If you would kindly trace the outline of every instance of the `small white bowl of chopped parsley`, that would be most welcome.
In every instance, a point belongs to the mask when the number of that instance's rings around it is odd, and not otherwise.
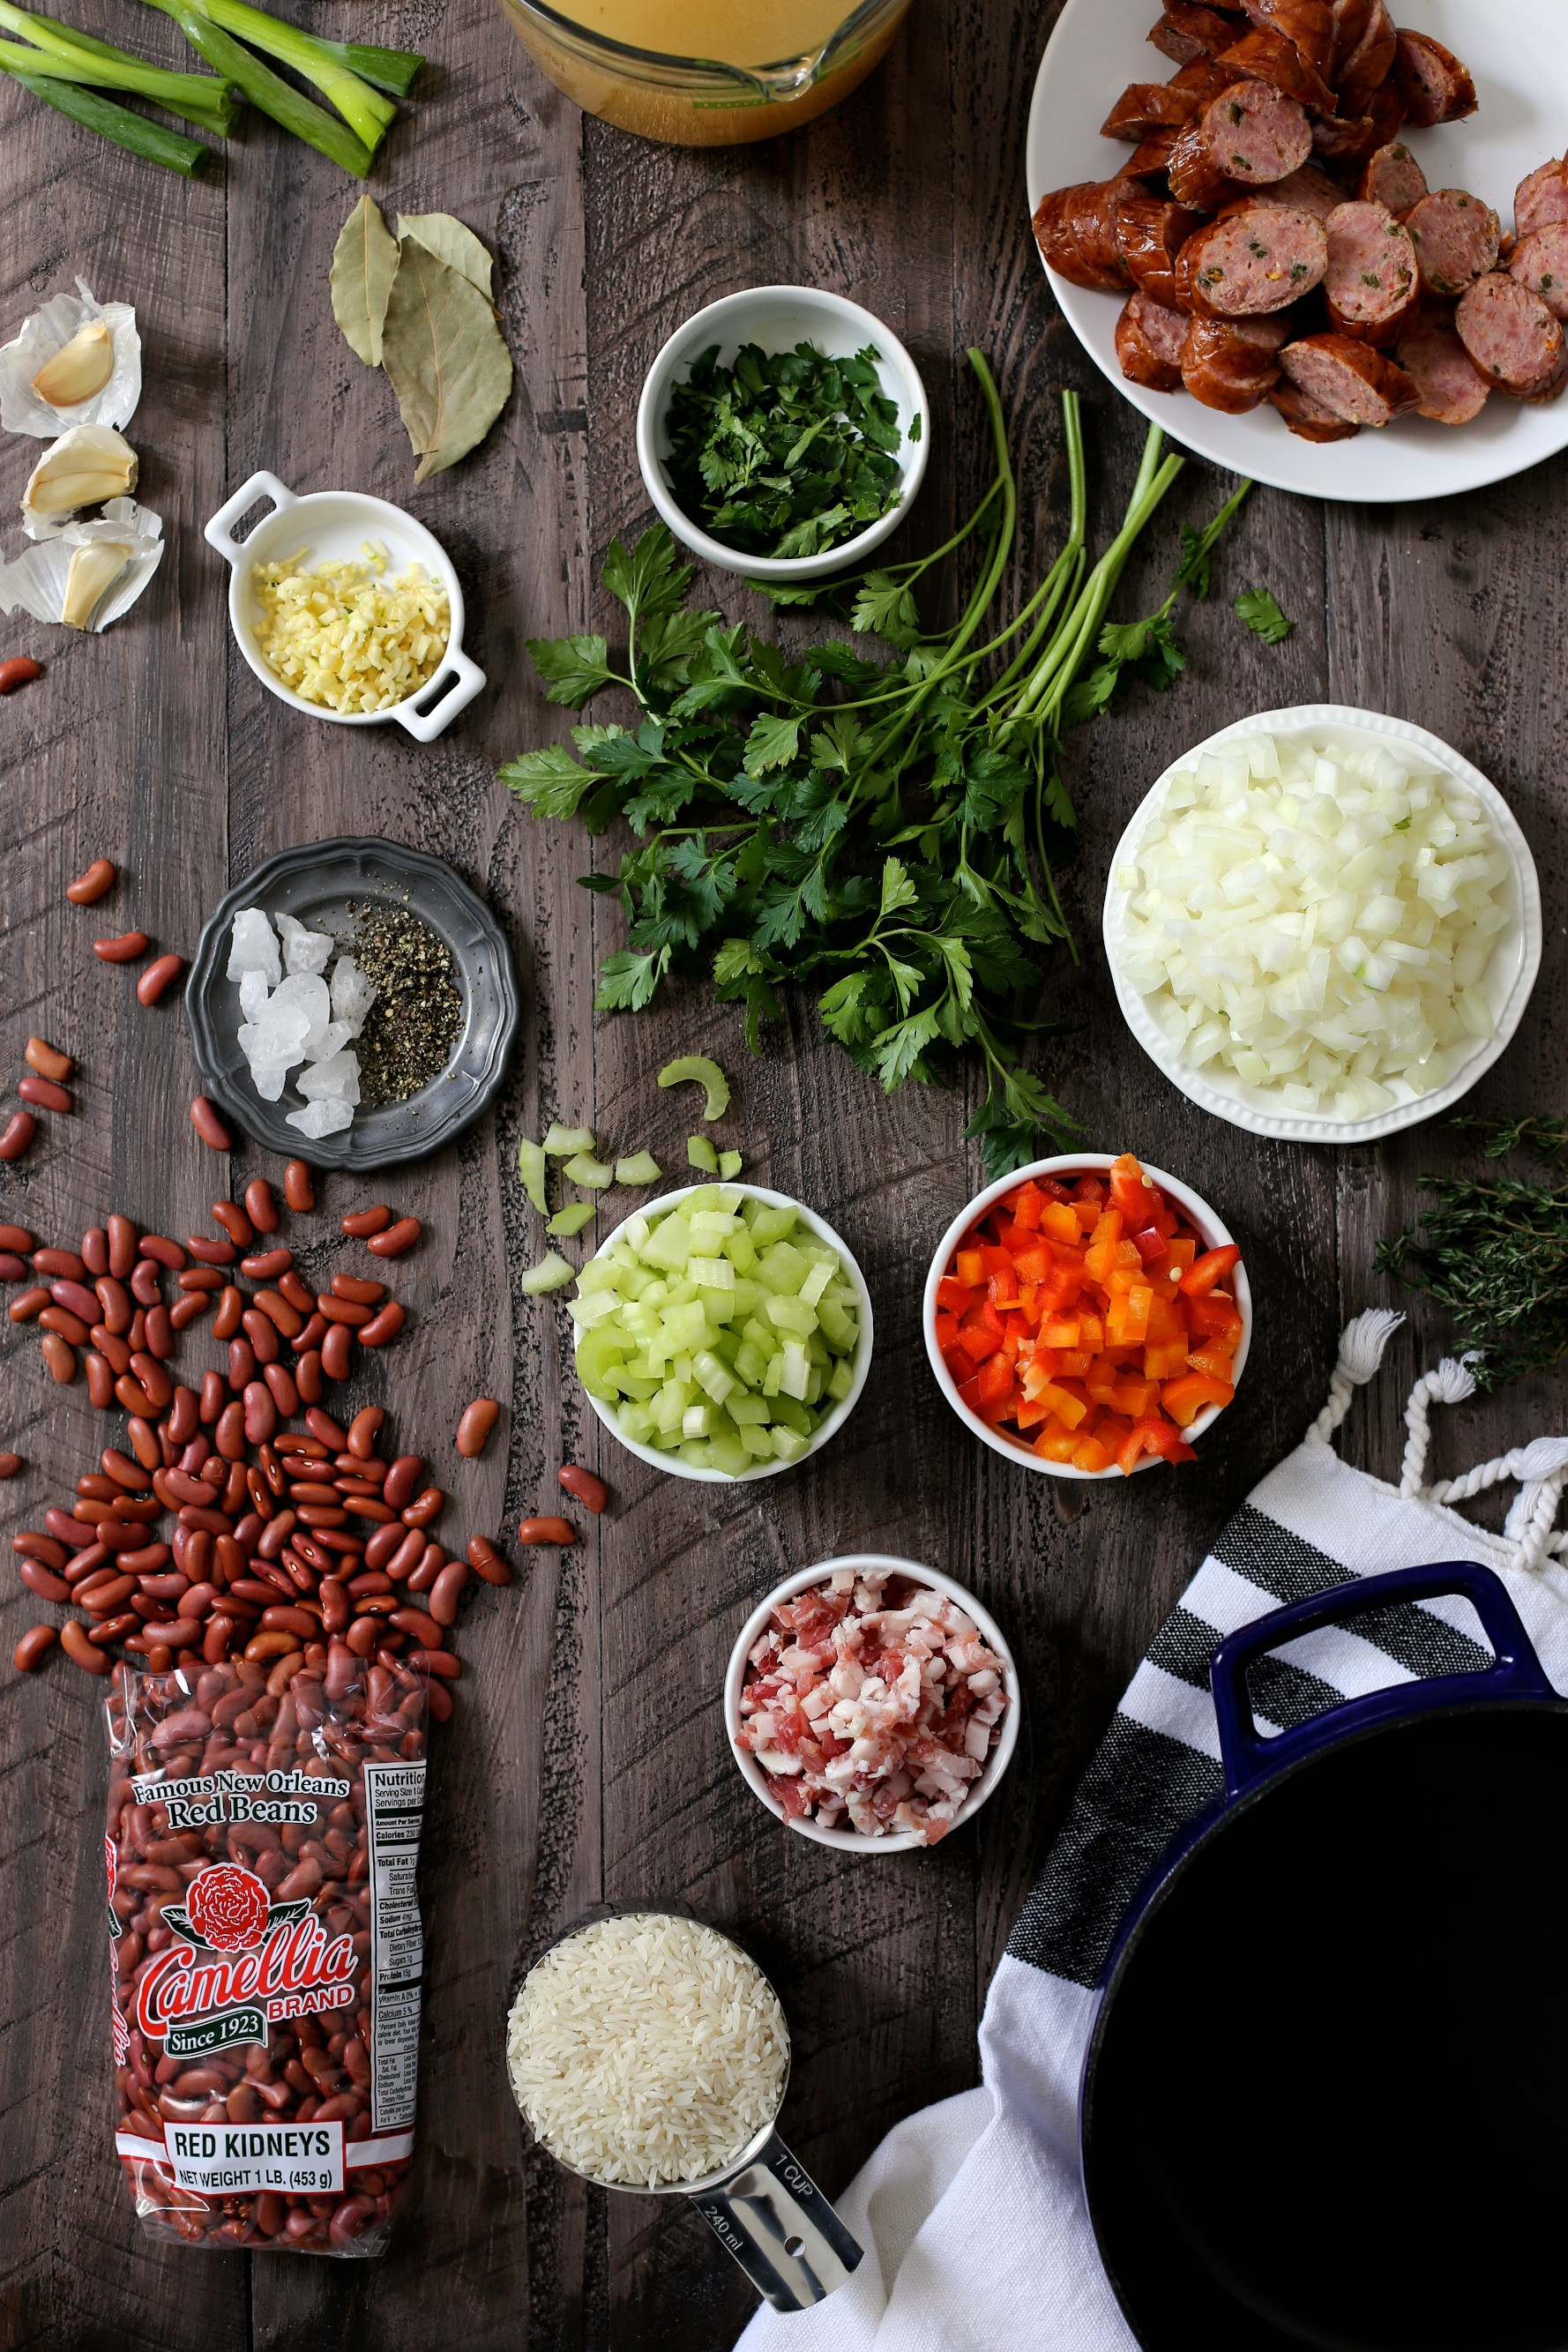
[[[931,438],[929,407],[920,374],[903,343],[868,310],[829,290],[772,285],[739,292],[703,308],[666,343],[646,379],[637,417],[637,452],[646,488],[660,518],[690,551],[714,567],[774,584],[818,581],[862,561],[900,526],[923,482]]]

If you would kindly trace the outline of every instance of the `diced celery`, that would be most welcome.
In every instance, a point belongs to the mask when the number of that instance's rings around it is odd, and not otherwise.
[[[687,1157],[689,1165],[713,1174],[719,1173],[719,1161],[712,1143],[700,1134],[689,1137],[687,1144]]]
[[[705,1438],[711,1434],[713,1423],[713,1408],[707,1404],[689,1405],[684,1410],[681,1424],[681,1433],[684,1439]]]
[[[858,1320],[840,1306],[825,1297],[817,1306],[816,1311],[820,1327],[830,1343],[842,1352],[853,1347],[858,1336]]]
[[[731,1181],[740,1174],[743,1166],[743,1155],[738,1150],[725,1150],[720,1154],[720,1174],[725,1181]]]
[[[668,1286],[667,1307],[688,1307],[699,1298],[698,1285],[686,1275],[679,1279]]]
[[[563,1287],[574,1278],[576,1270],[557,1253],[552,1252],[518,1277],[518,1286],[526,1295],[540,1295]]]
[[[769,1360],[749,1339],[743,1339],[734,1360],[734,1369],[739,1379],[752,1391],[758,1390],[766,1376]]]
[[[780,1241],[764,1249],[759,1256],[755,1277],[773,1292],[793,1296],[797,1295],[809,1269],[808,1261],[789,1242]]]
[[[679,1428],[685,1410],[686,1402],[684,1385],[679,1381],[668,1381],[650,1402],[650,1411],[655,1423],[663,1432],[669,1433]]]
[[[756,1203],[757,1215],[749,1219],[754,1242],[760,1249],[772,1243],[781,1240],[795,1230],[797,1221],[797,1212],[794,1206],[775,1208],[763,1203]]]
[[[519,1145],[517,1163],[519,1175],[528,1197],[542,1213],[548,1213],[548,1202],[545,1189],[546,1160],[543,1147],[525,1138]]]
[[[704,1292],[700,1294],[705,1312],[710,1328],[716,1336],[731,1323],[735,1311],[733,1294],[730,1292]]]
[[[618,1296],[622,1272],[611,1258],[594,1258],[581,1269],[578,1278],[579,1295],[607,1293]]]
[[[683,1352],[677,1355],[671,1367],[671,1377],[681,1385],[686,1391],[689,1399],[693,1381],[692,1359],[689,1352]]]
[[[584,1330],[616,1318],[620,1312],[620,1303],[613,1294],[599,1292],[569,1301],[569,1311],[574,1323],[579,1329]]]
[[[816,1310],[795,1297],[770,1297],[765,1303],[765,1312],[768,1319],[777,1329],[797,1335],[803,1339],[817,1328],[818,1318]]]
[[[855,1375],[853,1367],[848,1360],[840,1358],[835,1365],[827,1382],[826,1394],[836,1402],[845,1401],[854,1387]]]
[[[756,1284],[747,1280],[737,1280],[731,1295],[734,1314],[744,1321],[750,1319],[756,1312],[761,1305],[763,1295]]]
[[[752,1456],[738,1433],[732,1436],[721,1433],[714,1436],[709,1446],[710,1466],[736,1478],[750,1467]]]
[[[783,1354],[783,1364],[779,1380],[780,1391],[784,1397],[804,1401],[809,1380],[810,1367],[804,1347],[796,1340],[785,1340]]]
[[[621,1394],[645,1403],[657,1393],[659,1384],[657,1380],[645,1377],[635,1377],[627,1370],[619,1375],[616,1383]]]
[[[614,1180],[614,1165],[596,1160],[588,1150],[584,1150],[569,1159],[563,1171],[568,1180],[579,1185],[595,1189],[605,1189]]]
[[[627,1352],[626,1339],[622,1334],[602,1327],[582,1336],[577,1346],[576,1361],[579,1375],[591,1394],[607,1394],[606,1379],[611,1370]]]
[[[773,1433],[767,1426],[747,1423],[740,1427],[741,1442],[748,1455],[756,1459],[766,1460],[773,1458]]]
[[[723,1242],[726,1237],[742,1229],[744,1222],[731,1211],[716,1208],[699,1208],[694,1206],[688,1212],[694,1237],[705,1244]]]
[[[764,1376],[763,1392],[765,1397],[772,1399],[780,1396],[781,1384],[784,1365],[784,1356],[782,1350],[771,1356]]]
[[[805,1278],[800,1287],[799,1296],[807,1305],[816,1307],[824,1295],[837,1270],[837,1258],[830,1256],[813,1265]]]
[[[585,1129],[567,1129],[553,1121],[541,1148],[548,1157],[566,1158],[579,1152],[594,1150],[595,1140],[593,1130]]]
[[[674,1213],[654,1226],[640,1252],[645,1263],[670,1271],[685,1268],[690,1251],[690,1228],[687,1219]]]
[[[636,1154],[618,1158],[615,1164],[615,1181],[618,1185],[635,1187],[648,1186],[661,1181],[663,1172],[650,1152],[645,1150]]]
[[[659,1072],[658,1083],[662,1089],[689,1081],[703,1085],[705,1091],[704,1118],[710,1124],[722,1117],[730,1103],[730,1087],[724,1073],[717,1063],[706,1056],[688,1056],[672,1061]]]
[[[756,1249],[752,1234],[742,1222],[738,1222],[735,1231],[725,1239],[722,1244],[724,1253],[731,1260],[739,1274],[744,1276],[751,1272],[756,1263]]]
[[[803,1401],[809,1407],[814,1407],[818,1403],[823,1393],[824,1379],[821,1368],[814,1362],[810,1365]]]
[[[725,1409],[735,1424],[742,1426],[749,1424],[766,1425],[773,1417],[768,1403],[763,1398],[735,1390],[725,1399]]]
[[[741,1343],[736,1334],[727,1326],[722,1326],[716,1330],[710,1345],[711,1350],[729,1370],[732,1365]],[[710,1323],[712,1319],[712,1306],[707,1307]]]
[[[808,1449],[809,1438],[784,1426],[774,1426],[771,1433],[775,1457],[792,1464],[801,1459]]]
[[[667,1342],[679,1349],[695,1351],[707,1346],[709,1336],[706,1313],[700,1300],[694,1300],[689,1304],[667,1308],[661,1313],[661,1324]]]
[[[616,1416],[617,1425],[622,1433],[636,1443],[647,1443],[654,1432],[656,1424],[646,1405],[641,1403],[626,1403],[620,1408]]]
[[[712,1466],[710,1444],[706,1441],[689,1441],[679,1444],[678,1449],[680,1459],[696,1467],[709,1468]]]
[[[687,1276],[699,1288],[710,1291],[720,1290],[733,1292],[735,1280],[734,1269],[731,1261],[724,1257],[700,1257],[693,1255],[688,1260]]]
[[[696,1381],[716,1404],[723,1404],[735,1387],[735,1381],[717,1357],[710,1349],[700,1349],[693,1357],[693,1371]]]
[[[825,1370],[831,1364],[832,1358],[819,1331],[808,1335],[805,1344],[808,1359],[813,1365]]]
[[[813,1415],[803,1404],[785,1395],[781,1395],[774,1404],[774,1426],[781,1424],[791,1429],[802,1437],[808,1438],[814,1433],[816,1425]]]
[[[580,1202],[566,1204],[549,1221],[547,1231],[551,1234],[572,1237],[582,1232],[596,1214],[596,1203]]]

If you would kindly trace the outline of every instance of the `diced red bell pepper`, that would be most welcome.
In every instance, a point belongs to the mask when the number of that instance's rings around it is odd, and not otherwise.
[[[1151,1223],[1142,1231],[1133,1234],[1132,1238],[1142,1258],[1147,1265],[1160,1262],[1165,1258],[1167,1236],[1155,1225]]]
[[[1038,1236],[1031,1234],[1014,1260],[1014,1268],[1016,1280],[1038,1286],[1047,1281],[1055,1269],[1056,1260],[1050,1248],[1041,1242]]]
[[[1014,1366],[1004,1356],[997,1354],[988,1359],[977,1374],[976,1386],[980,1400],[980,1412],[986,1419],[998,1418],[1015,1392]]]
[[[1239,1343],[1244,1328],[1242,1318],[1233,1300],[1223,1297],[1194,1297],[1187,1301],[1185,1308],[1190,1333],[1208,1346],[1232,1353]]]
[[[1050,1203],[1045,1208],[1040,1222],[1040,1230],[1052,1239],[1072,1247],[1078,1247],[1081,1242],[1083,1229],[1079,1214],[1071,1203]]]
[[[1072,1197],[1076,1202],[1103,1202],[1106,1195],[1104,1183],[1098,1175],[1087,1173],[1075,1181],[1072,1189]]]
[[[1039,1402],[1047,1406],[1068,1430],[1076,1430],[1087,1416],[1088,1402],[1076,1397],[1058,1381],[1050,1383],[1041,1391]]]
[[[1195,1259],[1184,1276],[1181,1287],[1184,1295],[1193,1298],[1206,1297],[1239,1263],[1241,1253],[1238,1245],[1231,1244],[1205,1252]]]
[[[935,1329],[938,1348],[944,1355],[959,1343],[959,1321],[953,1315],[939,1312],[935,1318]]]
[[[1231,1383],[1191,1371],[1164,1384],[1161,1391],[1161,1406],[1180,1427],[1186,1428],[1209,1406],[1226,1407],[1234,1401],[1235,1390]]]
[[[1110,1467],[1114,1460],[1114,1454],[1102,1440],[1097,1432],[1079,1440],[1071,1457],[1073,1465],[1080,1470],[1089,1473],[1098,1473]]]
[[[1186,1369],[1223,1381],[1232,1381],[1234,1367],[1231,1354],[1211,1344],[1201,1348],[1189,1348]]]
[[[1130,1475],[1145,1454],[1157,1454],[1170,1463],[1195,1461],[1195,1452],[1181,1437],[1179,1431],[1168,1421],[1145,1418],[1135,1422],[1127,1438],[1118,1448],[1117,1460],[1124,1474]]]
[[[1125,1224],[1131,1230],[1148,1222],[1148,1212],[1154,1196],[1154,1189],[1146,1177],[1139,1161],[1132,1154],[1121,1154],[1110,1171],[1110,1195],[1112,1204],[1121,1214]]]
[[[952,1276],[945,1276],[938,1284],[936,1300],[938,1308],[961,1317],[973,1302],[973,1294],[971,1288]]]
[[[1173,1339],[1166,1339],[1146,1345],[1144,1351],[1143,1370],[1146,1379],[1152,1381],[1173,1380],[1188,1370],[1190,1361],[1187,1340],[1184,1335]]]
[[[1153,1294],[1147,1285],[1135,1282],[1125,1293],[1112,1292],[1110,1298],[1106,1327],[1108,1339],[1116,1346],[1140,1344],[1145,1339]]]
[[[959,1249],[956,1255],[953,1272],[958,1282],[972,1290],[983,1286],[985,1276],[983,1253],[977,1245]]]
[[[1071,1461],[1079,1443],[1076,1431],[1067,1428],[1058,1420],[1047,1423],[1036,1442],[1032,1450],[1043,1459],[1064,1463]]]
[[[1033,1181],[1025,1183],[1012,1199],[1011,1205],[1014,1218],[1018,1226],[1028,1231],[1037,1230],[1041,1223],[1042,1213],[1047,1204],[1047,1196]]]

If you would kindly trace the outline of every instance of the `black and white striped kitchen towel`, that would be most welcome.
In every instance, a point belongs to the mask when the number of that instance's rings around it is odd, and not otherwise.
[[[1363,1575],[1450,1559],[1478,1559],[1502,1576],[1552,1684],[1568,1696],[1568,1570],[1536,1540],[1521,1567],[1521,1540],[1479,1531],[1425,1489],[1404,1494],[1342,1464],[1328,1442],[1356,1387],[1373,1376],[1395,1318],[1363,1318],[1346,1331],[1331,1403],[1304,1444],[1260,1485],[1223,1532],[1141,1664],[1088,1771],[991,1986],[980,2033],[983,2086],[911,2116],[884,2139],[837,2204],[867,2254],[851,2282],[811,2313],[785,2317],[762,2309],[741,2340],[746,2351],[807,2352],[1137,2352],[1098,2259],[1079,2179],[1076,2102],[1104,1964],[1130,1899],[1178,1829],[1224,1787],[1207,1668],[1218,1639],[1277,1608]],[[1248,1678],[1262,1730],[1288,1728],[1344,1698],[1434,1674],[1480,1670],[1491,1657],[1467,1602],[1440,1600],[1384,1611],[1305,1636],[1255,1665]],[[1568,1446],[1549,1439],[1476,1475],[1471,1486],[1510,1475],[1532,1481],[1512,1517],[1543,1537],[1568,1471]],[[1459,1399],[1470,1384],[1447,1365],[1412,1398],[1412,1444],[1424,1454],[1425,1395]]]

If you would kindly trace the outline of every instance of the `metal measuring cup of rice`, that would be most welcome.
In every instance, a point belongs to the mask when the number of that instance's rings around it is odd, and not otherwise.
[[[767,1977],[737,1943],[696,1918],[665,1910],[605,1906],[556,1938],[530,1969],[508,2014],[506,2060],[517,2105],[537,2142],[567,2169],[595,2185],[628,2193],[688,2196],[767,2302],[783,2312],[808,2309],[846,2282],[864,2252],[774,2127],[788,2082],[791,2043],[781,2001]]]

